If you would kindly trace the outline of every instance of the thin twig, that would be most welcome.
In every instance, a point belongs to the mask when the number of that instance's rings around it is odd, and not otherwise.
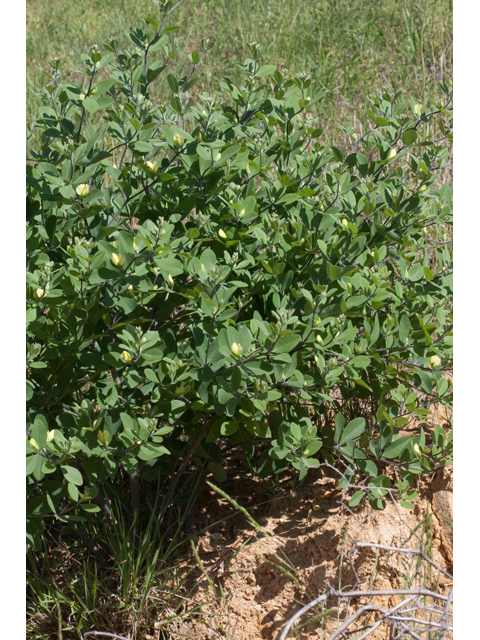
[[[87,637],[88,636],[103,636],[117,639],[118,640],[132,640],[130,639],[120,635],[108,632],[94,631],[90,631],[82,635],[80,632],[80,634],[82,639]]]
[[[443,569],[436,563],[431,559],[421,550],[404,548],[392,547],[385,545],[378,544],[374,543],[368,543],[356,542],[356,546],[363,547],[369,547],[378,548],[390,551],[397,551],[405,553],[410,553],[419,555],[433,566],[439,571],[449,578],[453,580],[453,576]]]
[[[306,605],[291,617],[281,634],[279,640],[285,640],[290,629],[298,618],[315,606],[331,598],[337,598],[341,600],[349,598],[371,596],[369,597],[382,596],[398,596],[402,595],[411,596],[431,597],[437,599],[448,601],[447,597],[427,589],[422,588],[411,590],[379,590],[361,591],[341,592],[334,589],[330,586],[324,594],[318,597]],[[328,640],[334,640],[335,635]]]

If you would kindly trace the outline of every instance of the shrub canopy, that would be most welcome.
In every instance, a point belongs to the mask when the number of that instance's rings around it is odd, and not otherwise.
[[[179,47],[164,19],[170,7],[159,2],[161,18],[131,32],[134,51],[121,51],[115,39],[85,58],[85,80],[61,83],[60,60],[53,61],[45,96],[51,103],[41,109],[36,126],[43,131],[43,146],[27,166],[28,424],[27,445],[28,543],[39,548],[46,517],[77,521],[98,510],[106,479],[116,487],[124,473],[150,481],[168,478],[182,455],[205,461],[218,482],[226,477],[225,452],[233,446],[242,451],[249,470],[263,477],[294,467],[302,480],[309,469],[326,460],[343,474],[340,487],[356,486],[352,506],[366,496],[374,508],[381,508],[392,486],[406,506],[410,506],[412,476],[450,461],[451,439],[438,424],[413,436],[398,436],[413,418],[428,419],[431,403],[451,404],[451,382],[443,373],[450,365],[452,341],[452,261],[447,232],[452,220],[451,189],[439,184],[438,173],[446,164],[450,143],[451,87],[444,83],[444,101],[421,106],[394,87],[371,100],[372,129],[359,138],[349,129],[352,144],[348,152],[325,142],[315,114],[324,94],[314,92],[309,76],[286,77],[276,66],[260,62],[261,46],[250,44],[251,57],[244,61],[245,84],[237,87],[227,78],[220,84],[227,98],[202,93],[195,103],[189,98],[196,68],[213,43],[206,40],[187,56],[191,65],[183,78],[169,74],[169,62]],[[385,472],[386,465],[395,465],[396,485]]]

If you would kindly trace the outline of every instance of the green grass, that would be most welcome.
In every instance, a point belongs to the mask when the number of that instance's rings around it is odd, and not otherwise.
[[[316,114],[332,141],[340,134],[339,126],[351,122],[361,130],[366,124],[365,101],[382,86],[396,80],[405,91],[424,103],[439,96],[438,81],[452,76],[452,0],[336,0],[303,0],[206,0],[202,2],[184,0],[168,18],[169,23],[182,26],[176,34],[184,39],[188,51],[197,48],[201,37],[210,37],[216,43],[197,70],[199,80],[192,91],[215,91],[224,74],[239,80],[239,72],[233,63],[244,60],[249,54],[245,43],[255,41],[264,46],[263,63],[281,65],[291,74],[307,72],[312,75],[318,90],[325,88],[330,91]],[[159,10],[151,0],[85,0],[81,3],[68,0],[27,0],[27,130],[36,116],[39,100],[36,94],[45,82],[40,67],[48,69],[50,59],[56,56],[63,57],[61,68],[65,78],[79,79],[81,74],[72,71],[82,69],[82,54],[88,53],[91,43],[103,44],[113,34],[131,48],[128,32],[136,27],[145,27],[142,18],[159,16]],[[173,70],[183,65],[186,60],[174,59]]]

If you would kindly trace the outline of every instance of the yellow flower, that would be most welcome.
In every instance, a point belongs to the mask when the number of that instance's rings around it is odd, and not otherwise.
[[[225,232],[221,229],[220,229],[218,233],[219,236],[223,239],[227,239],[227,236]]]
[[[433,369],[434,368],[441,365],[441,359],[436,355],[434,355],[430,357],[430,365]]]
[[[242,346],[240,344],[234,343],[231,346],[231,350],[234,355],[239,356],[240,356],[243,350]]]
[[[105,445],[107,444],[109,439],[109,435],[108,431],[104,430],[105,431],[99,431],[97,434],[97,438],[101,443]]]
[[[197,142],[201,142],[202,140],[202,133],[199,131],[196,137]]]
[[[133,291],[133,285],[129,285],[128,289],[126,290],[130,291]]]
[[[421,451],[419,446],[417,443],[413,445],[413,450],[414,452],[417,456],[421,456]]]
[[[207,117],[207,113],[205,109],[204,111],[203,109],[202,114],[204,117]]]
[[[80,101],[83,101],[85,99],[86,95],[83,93],[82,92],[79,96]]]
[[[245,172],[248,174],[250,174],[250,170],[248,162],[245,167]]]
[[[129,351],[124,350],[121,354],[121,358],[126,364],[130,364],[132,361],[131,355],[127,352]]]
[[[151,161],[147,161],[146,164],[154,173],[156,173],[158,169],[158,164],[155,160],[153,163]]]
[[[320,345],[323,344],[323,340],[321,336],[321,335],[318,334],[316,337],[316,340]]]
[[[414,113],[416,116],[420,116],[423,110],[423,105],[419,103],[416,103],[414,107]]]
[[[183,144],[184,140],[184,138],[179,134],[175,134],[173,140],[174,140],[174,144],[180,146]]]
[[[396,149],[393,147],[392,147],[389,152],[387,158],[387,160],[389,160],[395,157],[397,153]]]
[[[427,186],[426,185],[422,185],[418,190],[420,192],[422,192],[426,190],[427,188]]]
[[[216,162],[220,160],[221,158],[221,153],[218,153],[215,158],[215,160]]]
[[[168,277],[168,283],[172,286],[174,285],[174,281],[173,278],[171,274],[169,274]]]
[[[29,441],[32,447],[38,450],[39,448],[39,447],[35,439],[33,438],[32,437]]]
[[[47,442],[49,442],[53,440],[55,435],[55,430],[50,430],[47,435]]]
[[[43,297],[45,293],[43,288],[37,288],[35,292],[35,297],[37,298],[41,298]]]
[[[83,184],[79,184],[76,188],[76,193],[82,198],[86,196],[90,191],[90,188],[88,184],[82,183]]]
[[[348,220],[344,218],[342,220],[342,225],[348,228]]]
[[[123,265],[124,261],[125,261],[125,257],[121,254],[112,253],[111,257],[111,261],[114,266],[118,267],[122,265]]]
[[[245,209],[241,209],[240,214],[239,212],[239,217],[243,217],[241,216],[245,215]]]
[[[315,326],[318,327],[321,323],[321,319],[319,318],[318,317],[315,321]]]

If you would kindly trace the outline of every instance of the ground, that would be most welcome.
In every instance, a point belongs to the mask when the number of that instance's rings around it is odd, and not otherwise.
[[[418,556],[399,552],[386,553],[373,548],[354,548],[355,541],[375,543],[398,547],[419,548],[415,533],[425,541],[432,560],[452,574],[452,558],[448,532],[440,513],[432,515],[434,495],[440,491],[451,492],[454,485],[450,467],[418,481],[419,496],[414,511],[389,503],[384,511],[374,511],[367,505],[357,507],[350,512],[342,503],[342,492],[336,488],[335,479],[321,474],[305,487],[294,490],[283,484],[271,495],[266,495],[260,484],[239,478],[230,483],[225,492],[248,510],[264,532],[254,526],[226,500],[212,490],[205,492],[197,509],[195,533],[192,539],[206,574],[199,568],[192,573],[186,585],[189,598],[184,607],[195,611],[195,603],[211,601],[196,611],[198,617],[180,625],[176,632],[201,640],[224,638],[233,640],[274,639],[294,613],[325,590],[329,584],[338,589],[405,589],[410,576],[415,574]],[[297,637],[303,640],[325,638],[338,626],[336,617],[310,622]],[[448,596],[452,581],[434,568],[426,586]],[[390,637],[388,625],[381,625],[368,637],[378,640]],[[399,602],[391,597],[378,597],[369,601],[388,608]],[[198,563],[192,553],[184,568]],[[161,638],[162,621],[158,621],[156,637]],[[220,561],[233,552],[229,562]],[[360,582],[355,586],[355,571]],[[196,585],[193,595],[189,588]]]

